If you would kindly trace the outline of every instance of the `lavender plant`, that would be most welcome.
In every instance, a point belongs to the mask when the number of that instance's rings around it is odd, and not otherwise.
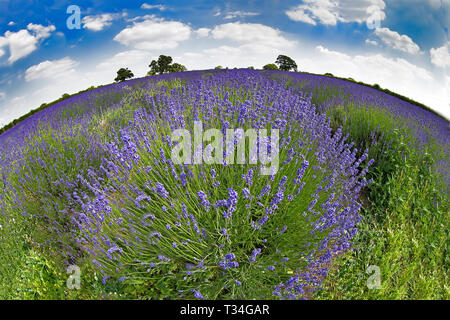
[[[382,185],[376,170],[381,170],[379,163],[403,165],[408,144],[430,154],[427,159],[441,157],[438,169],[446,171],[448,151],[448,124],[435,115],[378,92],[340,80],[304,74],[245,70],[210,70],[206,72],[184,72],[133,80],[97,89],[72,97],[39,112],[0,136],[0,186],[4,191],[0,196],[0,239],[17,239],[18,229],[27,244],[63,269],[71,263],[93,270],[103,287],[120,286],[127,289],[132,297],[157,298],[267,298],[306,298],[321,287],[335,258],[344,256],[351,248],[361,220],[362,193],[372,181],[378,186]],[[170,154],[178,142],[171,139],[171,132],[181,128],[193,132],[196,121],[201,121],[205,130],[215,128],[225,133],[225,129],[276,129],[280,131],[279,167],[275,175],[262,175],[258,164],[203,163],[199,164],[175,164]],[[444,152],[427,148],[431,141],[445,147]],[[429,161],[419,156],[424,165]],[[265,142],[258,139],[258,148]],[[384,158],[383,154],[396,155]]]

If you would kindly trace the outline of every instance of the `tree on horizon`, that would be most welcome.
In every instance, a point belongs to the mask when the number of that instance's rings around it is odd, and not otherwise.
[[[287,71],[294,70],[296,73],[297,71],[297,65],[293,59],[285,55],[279,55],[275,63],[276,64],[278,65],[280,70]]]
[[[113,80],[116,82],[122,82],[129,78],[135,77],[134,76],[134,75],[131,70],[130,70],[127,68],[120,68],[117,72],[117,77]]]
[[[151,68],[150,69],[147,74],[149,76],[160,74],[175,72],[178,72],[187,71],[187,68],[185,66],[178,63],[173,63],[172,65],[173,60],[171,56],[161,55],[160,55],[158,59],[159,60],[152,60],[149,66]]]

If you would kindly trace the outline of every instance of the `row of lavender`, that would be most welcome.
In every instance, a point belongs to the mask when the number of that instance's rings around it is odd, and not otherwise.
[[[339,130],[333,135],[327,118],[317,113],[309,98],[293,88],[287,89],[286,82],[273,81],[270,74],[244,70],[232,70],[224,72],[191,72],[139,79],[99,89],[68,99],[33,116],[0,137],[2,182],[5,192],[0,202],[2,214],[19,215],[23,222],[29,224],[33,242],[44,251],[67,264],[91,263],[98,268],[104,282],[118,280],[133,285],[156,283],[164,278],[175,288],[170,297],[270,297],[274,294],[285,297],[303,297],[306,291],[317,288],[328,271],[326,265],[334,254],[348,249],[357,229],[360,189],[368,183],[364,178],[367,168],[367,152],[358,160],[356,151]],[[282,132],[280,148],[280,168],[276,176],[261,176],[256,165],[177,166],[170,161],[170,151],[174,143],[170,138],[170,131],[180,127],[192,130],[194,120],[201,120],[205,128],[277,128]],[[419,140],[421,129],[426,128],[448,144],[448,133],[445,121],[427,112],[408,105],[401,111],[402,101],[393,103],[377,92],[358,91],[358,86],[339,80],[316,76],[288,73],[297,81],[308,81],[310,86],[332,85],[343,89],[362,105],[379,105],[400,117],[419,119],[417,129]],[[170,86],[176,78],[185,82],[180,86]],[[338,105],[338,95],[326,105]]]
[[[291,297],[303,297],[305,288],[316,289],[327,271],[326,264],[333,254],[348,248],[355,233],[359,206],[357,200],[360,189],[367,183],[363,177],[367,169],[360,171],[365,157],[357,160],[356,153],[339,132],[333,136],[326,117],[317,113],[308,99],[256,72],[238,70],[221,73],[202,78],[196,73],[183,86],[171,90],[157,83],[171,78],[167,76],[103,89],[67,101],[35,115],[20,127],[2,137],[2,147],[17,151],[2,159],[3,188],[9,191],[2,202],[2,213],[17,214],[30,226],[31,240],[44,252],[68,264],[93,263],[103,275],[104,283],[110,278],[132,283],[152,283],[163,277],[179,289],[171,296],[246,297],[279,295]],[[202,120],[205,128],[277,128],[282,132],[280,150],[280,170],[275,176],[260,176],[256,165],[175,166],[170,159],[170,131],[180,127],[191,129],[194,120]],[[110,119],[109,133],[104,136],[93,130],[90,121],[106,119],[113,110],[118,110],[117,119]],[[131,110],[135,109],[124,127],[114,127],[125,114],[120,110]],[[103,109],[109,102],[112,107]]]
[[[449,126],[448,120],[419,106],[413,104],[379,90],[350,81],[318,75],[301,73],[293,73],[288,75],[303,91],[310,92],[323,91],[321,92],[334,91],[340,93],[331,95],[325,98],[316,107],[320,112],[324,112],[331,106],[341,106],[351,103],[357,103],[360,107],[371,108],[380,108],[388,112],[394,117],[402,121],[407,120],[409,125],[413,128],[414,132],[419,143],[424,144],[430,142],[430,137],[439,141],[443,145],[447,145],[450,143]],[[278,71],[263,71],[272,78],[285,77],[285,73]]]
[[[435,161],[434,170],[444,179],[447,190],[450,186],[450,158],[450,124],[449,120],[430,111],[379,90],[350,81],[318,75],[301,73],[293,73],[288,75],[292,80],[290,84],[301,91],[310,94],[315,101],[317,110],[322,113],[332,113],[333,109],[337,107],[355,106],[366,110],[367,114],[383,112],[391,121],[392,127],[383,129],[391,131],[397,129],[399,133],[389,132],[395,135],[410,135],[414,138],[411,147],[421,149],[423,153],[431,153]],[[284,72],[276,71],[264,71],[270,78],[287,80],[287,76]],[[376,133],[386,135],[386,131]],[[352,112],[351,108],[345,112]],[[377,127],[375,131],[379,131]]]

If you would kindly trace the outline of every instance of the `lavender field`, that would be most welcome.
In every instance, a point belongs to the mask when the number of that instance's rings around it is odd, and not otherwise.
[[[450,129],[448,120],[428,110],[375,89],[342,79],[298,72],[240,69],[222,69],[171,73],[130,80],[85,91],[41,110],[0,135],[0,299],[448,299],[448,216]],[[226,129],[278,129],[279,144],[274,151],[273,137],[257,138],[258,149],[265,147],[278,154],[278,169],[270,174],[261,174],[261,164],[248,161],[238,164],[227,161],[204,161],[199,164],[176,164],[170,155],[177,142],[170,137],[173,130],[184,129],[192,133],[200,120],[204,131],[215,127],[226,136]],[[73,290],[68,285],[68,268],[81,274],[81,288]],[[214,157],[230,159],[225,149],[215,148]],[[232,149],[247,137],[238,134],[232,142]],[[250,160],[252,152],[246,151],[245,158]],[[209,143],[203,140],[203,150]]]

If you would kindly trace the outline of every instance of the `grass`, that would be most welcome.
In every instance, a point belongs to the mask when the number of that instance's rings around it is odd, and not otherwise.
[[[441,147],[433,138],[428,146],[418,146],[408,126],[388,113],[373,107],[364,108],[347,101],[345,105],[333,106],[326,110],[334,132],[341,128],[362,152],[369,147],[369,157],[377,160],[367,176],[375,181],[366,188],[363,194],[363,218],[352,250],[334,259],[332,268],[321,290],[314,294],[314,299],[449,299],[448,274],[448,203],[446,187],[434,169],[437,156]],[[14,221],[0,214],[0,299],[113,299],[147,297],[156,299],[170,297],[178,289],[176,278],[164,277],[159,273],[153,275],[151,284],[139,279],[124,284],[115,280],[103,284],[99,273],[88,264],[82,265],[83,283],[81,291],[68,290],[66,286],[67,274],[48,252],[36,247],[30,239],[39,228],[25,227],[21,215],[17,215]],[[68,158],[72,164],[63,171],[73,175],[99,164],[92,160],[80,162],[69,148],[83,146],[87,151],[90,147],[81,131],[72,137],[69,144],[59,145],[50,132],[43,128],[39,135],[41,143],[45,142],[61,155],[60,168]],[[123,109],[102,110],[92,128],[98,131],[99,140],[107,140],[110,127],[126,127],[134,107],[125,101]],[[54,194],[54,202],[64,205],[60,190],[43,181],[41,185],[28,185],[28,203],[25,207],[32,211],[38,209],[35,204],[37,197],[32,195],[33,190],[44,189]],[[334,95],[342,93],[339,88],[319,87],[311,89],[314,103],[319,105]],[[369,289],[366,282],[370,276],[367,272],[371,265],[380,269],[381,289]],[[235,275],[257,290],[258,283],[249,283],[258,277],[256,270],[248,270],[247,274]],[[240,296],[242,288],[232,287],[230,292],[223,293],[217,288],[211,298]],[[219,258],[223,252],[217,248],[204,247],[197,245],[191,250],[206,257],[212,249]],[[177,79],[173,82],[161,81],[156,86],[169,89],[177,89],[184,85],[183,81]],[[22,171],[29,176],[41,175],[48,169],[44,167],[35,167]],[[134,173],[130,178],[135,185],[143,184],[142,174]],[[217,189],[215,198],[227,198],[226,190]],[[204,216],[205,223],[212,223],[211,229],[219,228],[209,216]],[[277,244],[280,248],[301,239],[294,238],[285,243],[281,242]],[[48,162],[56,161],[49,154],[41,153],[42,157]],[[10,212],[15,209],[2,204],[2,212]],[[8,203],[9,194],[3,194],[0,203]],[[167,272],[179,272],[178,265],[163,271]],[[11,183],[24,184],[17,175]],[[137,90],[132,94],[143,96],[146,92]],[[169,253],[172,249],[169,243],[163,246]],[[243,244],[250,240],[244,237],[239,241]],[[77,163],[76,171],[71,170],[73,163]],[[232,179],[237,173],[230,173],[228,179]],[[218,277],[212,270],[210,277]],[[232,96],[237,99],[238,93],[234,92]],[[269,248],[272,252],[275,256],[275,248]],[[30,151],[27,156],[37,155]],[[286,88],[292,84],[287,80]],[[233,246],[228,249],[238,251]],[[261,190],[262,184],[255,188]],[[194,193],[202,186],[197,186]],[[129,266],[134,265],[130,259]]]
[[[318,292],[316,298],[323,299],[449,299],[448,274],[448,194],[441,178],[434,171],[436,155],[439,149],[435,141],[419,149],[407,128],[388,114],[374,110],[347,106],[329,109],[329,115],[336,125],[342,125],[344,132],[349,134],[351,140],[364,145],[370,138],[370,133],[376,131],[386,133],[370,149],[373,156],[377,159],[376,164],[368,174],[376,180],[365,191],[366,202],[363,211],[364,220],[359,224],[359,230],[353,250],[346,254],[336,258],[333,269],[324,286],[325,290]],[[379,289],[370,289],[366,282],[370,275],[369,266],[376,266],[380,269],[381,285]]]

